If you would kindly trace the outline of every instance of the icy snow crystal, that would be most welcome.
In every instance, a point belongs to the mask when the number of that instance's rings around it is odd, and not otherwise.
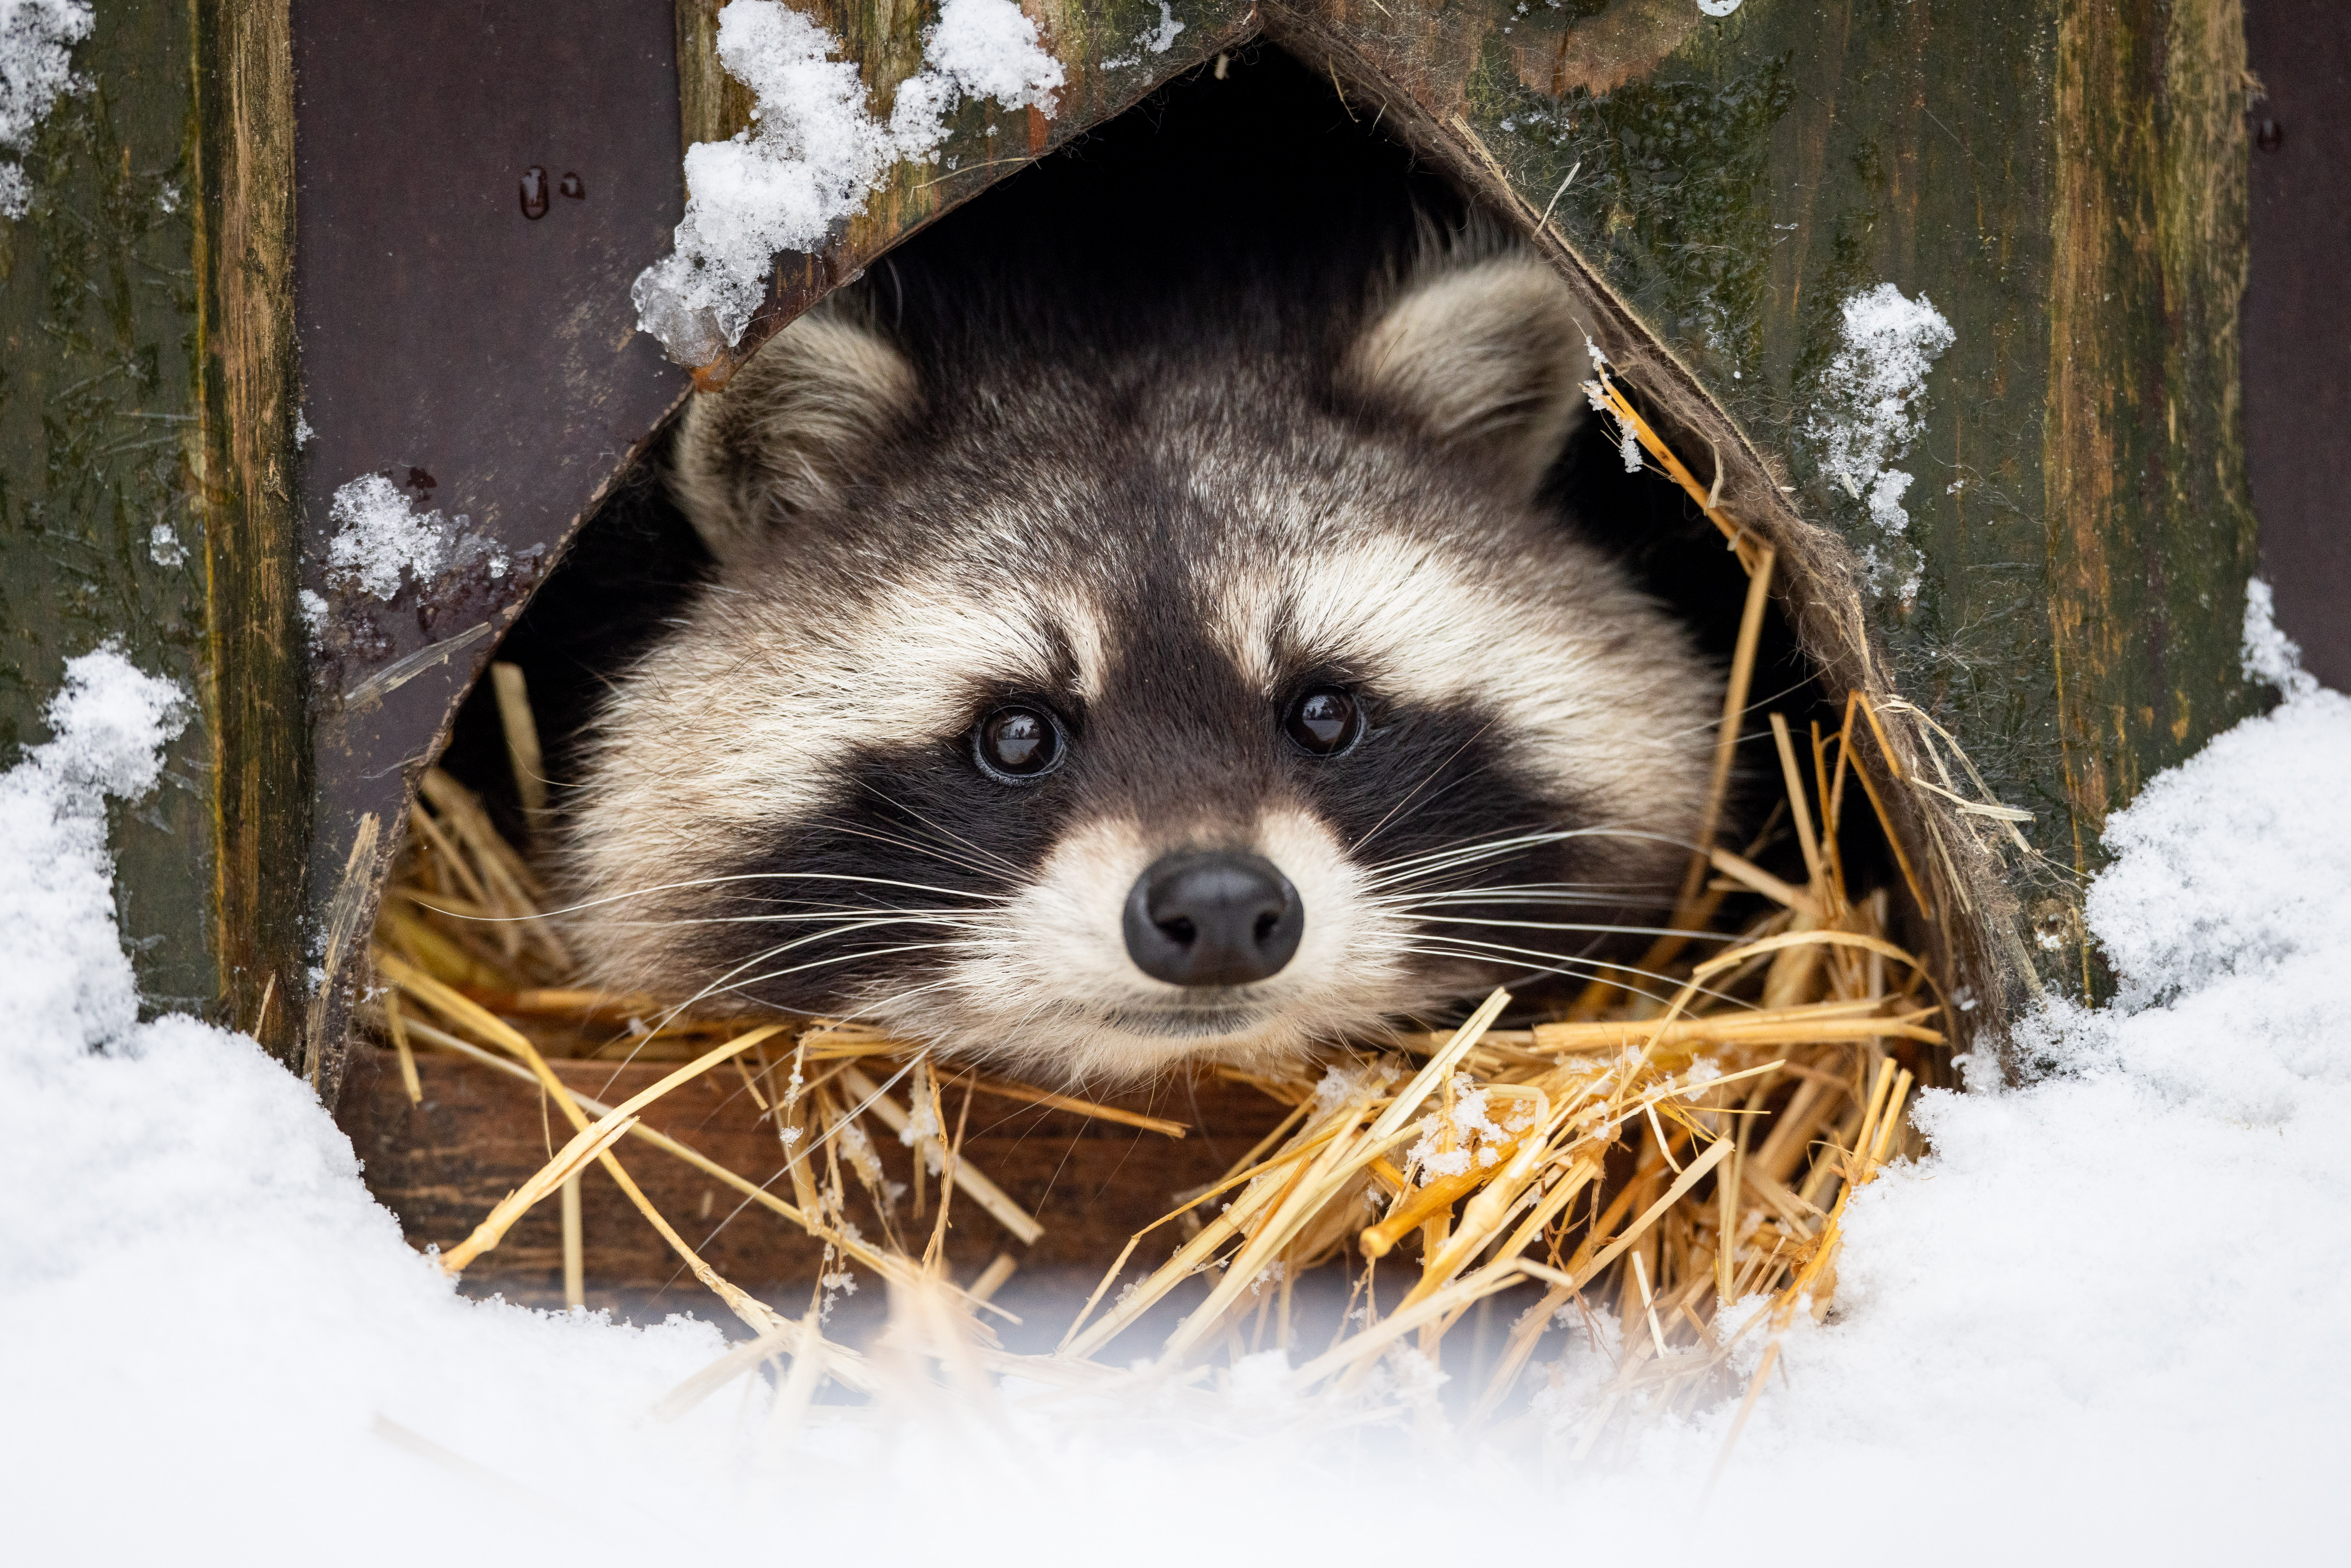
[[[2262,579],[2249,579],[2243,623],[2241,665],[2245,679],[2276,687],[2289,700],[2308,695],[2318,689],[2316,678],[2300,667],[2301,647],[2275,624],[2273,587]]]
[[[1865,503],[1881,538],[1864,552],[1870,587],[1882,589],[1900,572],[1896,591],[1905,603],[1917,595],[1922,565],[1917,552],[1901,541],[1910,518],[1902,502],[1914,476],[1893,467],[1925,427],[1919,405],[1929,369],[1956,339],[1951,328],[1923,294],[1913,302],[1886,282],[1846,300],[1843,308],[1842,347],[1827,367],[1808,432],[1824,444],[1824,467],[1855,498]]]
[[[735,0],[720,13],[716,48],[723,67],[755,93],[754,124],[726,141],[695,143],[684,161],[689,198],[671,254],[642,273],[632,289],[641,329],[657,337],[680,362],[701,363],[739,340],[765,294],[771,257],[778,251],[814,249],[833,224],[862,211],[868,194],[901,160],[932,158],[946,137],[945,119],[964,97],[992,98],[1008,109],[1033,106],[1050,115],[1065,75],[1060,63],[1039,47],[1035,26],[1010,0],[946,0],[925,38],[925,68],[900,84],[887,126],[872,117],[856,63],[836,57],[839,41],[816,23],[775,0]]]
[[[110,647],[69,661],[64,687],[45,712],[55,737],[0,778],[0,841],[8,854],[0,874],[0,965],[8,973],[6,1035],[93,1045],[120,1038],[137,1019],[131,968],[117,942],[104,801],[107,794],[135,798],[154,786],[160,773],[159,747],[185,727],[186,695],[172,682],[145,675]]]
[[[444,572],[486,559],[491,577],[502,577],[509,563],[504,549],[484,537],[461,532],[470,519],[461,515],[453,521],[438,510],[417,511],[390,477],[371,474],[341,486],[332,497],[329,515],[337,528],[327,553],[327,575],[331,584],[388,601],[400,593],[404,571],[423,584]]]
[[[0,0],[0,217],[17,218],[26,211],[31,191],[18,159],[29,148],[33,132],[61,94],[86,89],[89,84],[71,70],[70,48],[89,37],[93,27],[92,7],[85,0]]]
[[[440,511],[416,512],[398,487],[386,476],[373,474],[347,483],[336,491],[330,504],[330,517],[338,530],[329,546],[328,569],[329,577],[386,601],[397,596],[404,572],[413,572],[421,580],[429,580],[446,564],[452,547],[453,527]]]

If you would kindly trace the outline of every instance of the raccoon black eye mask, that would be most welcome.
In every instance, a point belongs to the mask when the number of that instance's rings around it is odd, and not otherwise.
[[[900,338],[838,305],[796,322],[684,419],[674,489],[719,564],[674,630],[612,685],[567,822],[573,934],[601,982],[745,1009],[856,1017],[1033,1077],[1128,1081],[1191,1057],[1256,1061],[1437,1016],[1499,983],[1583,973],[1611,927],[1653,921],[1668,896],[1701,805],[1719,675],[1539,491],[1583,409],[1583,336],[1563,285],[1535,259],[1507,252],[1434,255],[1341,305],[1275,303],[1311,322],[1270,331],[1267,302],[1093,342],[1068,330]]]

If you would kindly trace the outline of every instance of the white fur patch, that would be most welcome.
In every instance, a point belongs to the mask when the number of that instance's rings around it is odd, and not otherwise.
[[[959,1048],[1016,1051],[1024,1063],[1071,1079],[1133,1080],[1198,1055],[1246,1061],[1287,1056],[1311,1044],[1376,1030],[1384,1017],[1439,999],[1414,987],[1398,955],[1410,933],[1367,897],[1365,880],[1320,819],[1294,808],[1277,806],[1240,838],[1218,837],[1216,846],[1249,848],[1270,860],[1293,883],[1303,906],[1304,926],[1298,952],[1277,976],[1203,1000],[1198,991],[1150,977],[1135,966],[1124,946],[1123,914],[1133,885],[1157,859],[1177,849],[1209,846],[1188,839],[1155,837],[1133,821],[1097,821],[1067,832],[1034,883],[986,918],[988,931],[904,1019],[884,1019],[918,1033],[938,1033],[954,1014],[988,1019],[995,1028],[954,1038]],[[1207,1040],[1180,1033],[1182,1015],[1206,1008],[1247,1010],[1249,1021]],[[1165,1032],[1135,1026],[1152,1013],[1166,1019]]]

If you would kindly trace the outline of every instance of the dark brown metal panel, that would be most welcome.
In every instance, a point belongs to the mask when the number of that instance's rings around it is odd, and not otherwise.
[[[2305,666],[2333,687],[2351,687],[2351,305],[2345,297],[2351,276],[2351,16],[2337,0],[2246,0],[2249,61],[2268,96],[2253,105],[2254,144],[2251,168],[2252,272],[2243,317],[2243,373],[2250,482],[2260,519],[2263,570],[2274,586],[2280,622],[2303,645]]]
[[[367,816],[378,818],[377,851],[390,849],[407,785],[497,638],[601,486],[684,390],[685,379],[635,327],[629,284],[665,249],[683,201],[672,9],[640,0],[490,0],[385,6],[369,0],[298,0],[293,12],[299,191],[296,260],[303,413],[315,434],[301,453],[308,587],[321,591],[332,495],[352,478],[388,470],[419,500],[502,544],[514,564],[500,577],[481,567],[390,601],[336,596],[314,671],[319,818],[312,855],[314,912],[328,915]],[[527,216],[524,181],[530,168],[545,171],[544,215]],[[313,1041],[332,1035],[329,1009],[312,1012]]]

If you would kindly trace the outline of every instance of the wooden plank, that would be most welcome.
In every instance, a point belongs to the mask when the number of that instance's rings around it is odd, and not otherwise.
[[[2083,877],[2103,863],[2094,836],[2151,773],[2190,754],[2206,737],[2251,711],[2251,695],[2233,670],[2255,532],[2244,476],[2237,317],[2246,268],[2242,26],[2237,5],[2223,0],[2163,5],[2087,0],[2062,10],[2055,57],[2044,492],[2052,639],[2048,652],[2073,841],[2067,863]],[[2056,942],[2079,967],[2079,989],[2101,990],[2100,961],[2074,903],[2053,887],[2029,910],[2042,943]]]
[[[72,59],[89,89],[60,98],[20,158],[31,195],[24,216],[0,219],[0,767],[48,734],[40,714],[61,683],[65,661],[111,641],[139,665],[202,697],[207,650],[205,463],[196,361],[196,225],[202,189],[192,152],[193,14],[184,0],[126,0],[108,7]],[[215,759],[206,714],[166,749],[163,783],[153,796],[114,817],[121,927],[143,993],[152,1006],[210,1009],[219,990],[210,923],[214,875],[211,798]]]
[[[208,651],[205,694],[210,730],[218,1013],[256,1032],[267,1051],[298,1071],[319,1044],[300,1038],[308,959],[303,926],[306,860],[287,851],[308,841],[310,819],[305,692],[309,653],[298,604],[302,549],[295,507],[294,218],[295,200],[293,77],[287,0],[209,0],[199,10],[196,146],[204,196],[197,208],[198,336],[203,344],[204,491]]]
[[[965,1146],[967,1157],[1046,1227],[1042,1238],[1024,1250],[967,1197],[956,1199],[946,1251],[956,1278],[968,1281],[1007,1248],[1019,1256],[1024,1275],[1065,1281],[1104,1266],[1133,1233],[1172,1209],[1171,1194],[1215,1180],[1287,1113],[1259,1092],[1205,1078],[1109,1103],[1193,1124],[1195,1132],[1180,1140],[1056,1109],[975,1097]],[[534,1173],[569,1133],[559,1118],[549,1123],[532,1086],[449,1054],[418,1053],[423,1104],[411,1104],[391,1051],[364,1048],[346,1078],[338,1118],[366,1166],[370,1186],[416,1246],[461,1240],[496,1202]],[[754,1205],[729,1221],[739,1196],[643,1142],[625,1141],[614,1150],[653,1202],[722,1274],[786,1311],[812,1287],[820,1249],[787,1222]],[[677,1307],[698,1306],[691,1279],[676,1286],[677,1260],[605,1176],[593,1170],[581,1179],[589,1305],[634,1301],[668,1287]],[[697,1079],[649,1108],[643,1121],[756,1182],[782,1171],[780,1145],[733,1071]],[[545,1304],[561,1301],[560,1208],[550,1199],[467,1270],[466,1290]],[[557,1061],[552,1067],[575,1091],[616,1104],[674,1067]],[[877,1128],[875,1145],[892,1180],[911,1181],[911,1151]],[[880,1228],[852,1181],[852,1214],[871,1239]],[[950,1123],[961,1110],[961,1091],[946,1089]],[[898,1220],[927,1234],[902,1202]]]

